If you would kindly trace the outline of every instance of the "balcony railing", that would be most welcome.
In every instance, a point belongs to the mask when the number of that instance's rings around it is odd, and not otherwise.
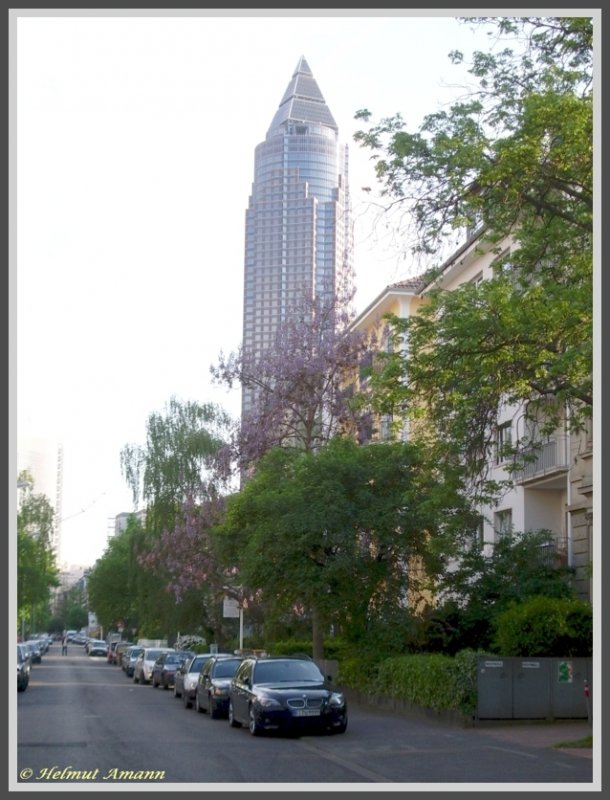
[[[566,436],[559,436],[554,439],[543,444],[538,447],[523,451],[523,455],[528,459],[522,468],[515,473],[515,478],[519,483],[534,478],[543,477],[558,471],[564,471],[569,467],[568,446],[568,440]]]

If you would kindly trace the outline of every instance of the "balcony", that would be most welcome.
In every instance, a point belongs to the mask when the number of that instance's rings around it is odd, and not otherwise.
[[[568,440],[567,436],[559,436],[535,448],[523,451],[523,456],[528,459],[523,468],[514,473],[514,478],[517,483],[523,483],[534,480],[546,479],[567,471],[569,467]]]

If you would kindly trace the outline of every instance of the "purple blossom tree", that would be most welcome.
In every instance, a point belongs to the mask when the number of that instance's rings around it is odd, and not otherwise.
[[[242,347],[227,357],[221,352],[217,365],[210,368],[214,381],[232,388],[238,382],[250,399],[249,408],[234,431],[232,442],[234,459],[243,474],[251,472],[259,459],[275,446],[291,447],[314,452],[339,433],[357,434],[362,423],[362,416],[351,402],[354,376],[373,344],[363,333],[354,331],[350,327],[352,316],[349,302],[339,297],[330,303],[303,292],[300,301],[287,318],[277,329],[273,345],[260,353],[246,353]]]

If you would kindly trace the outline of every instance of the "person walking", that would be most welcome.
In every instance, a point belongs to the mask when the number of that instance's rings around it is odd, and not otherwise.
[[[62,656],[67,655],[68,649],[68,638],[66,634],[64,634],[62,638],[62,643],[61,641],[62,647]]]

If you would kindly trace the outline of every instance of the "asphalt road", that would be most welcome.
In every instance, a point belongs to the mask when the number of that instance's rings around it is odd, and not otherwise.
[[[209,715],[186,709],[171,691],[133,683],[120,668],[85,654],[82,647],[71,644],[68,655],[62,657],[60,646],[55,644],[39,665],[33,665],[29,689],[17,694],[16,774],[9,778],[10,787],[55,790],[65,787],[98,790],[145,789],[145,785],[158,790],[179,789],[228,790],[263,789],[265,784],[277,791],[283,783],[292,791],[359,788],[381,783],[412,790],[420,784],[428,790],[497,788],[507,791],[513,783],[520,790],[533,783],[538,788],[566,790],[572,785],[593,784],[593,760],[525,743],[503,741],[478,729],[451,727],[351,706],[348,729],[342,736],[309,735],[296,738],[274,735],[253,738],[246,729],[232,729],[226,720],[212,720]]]

